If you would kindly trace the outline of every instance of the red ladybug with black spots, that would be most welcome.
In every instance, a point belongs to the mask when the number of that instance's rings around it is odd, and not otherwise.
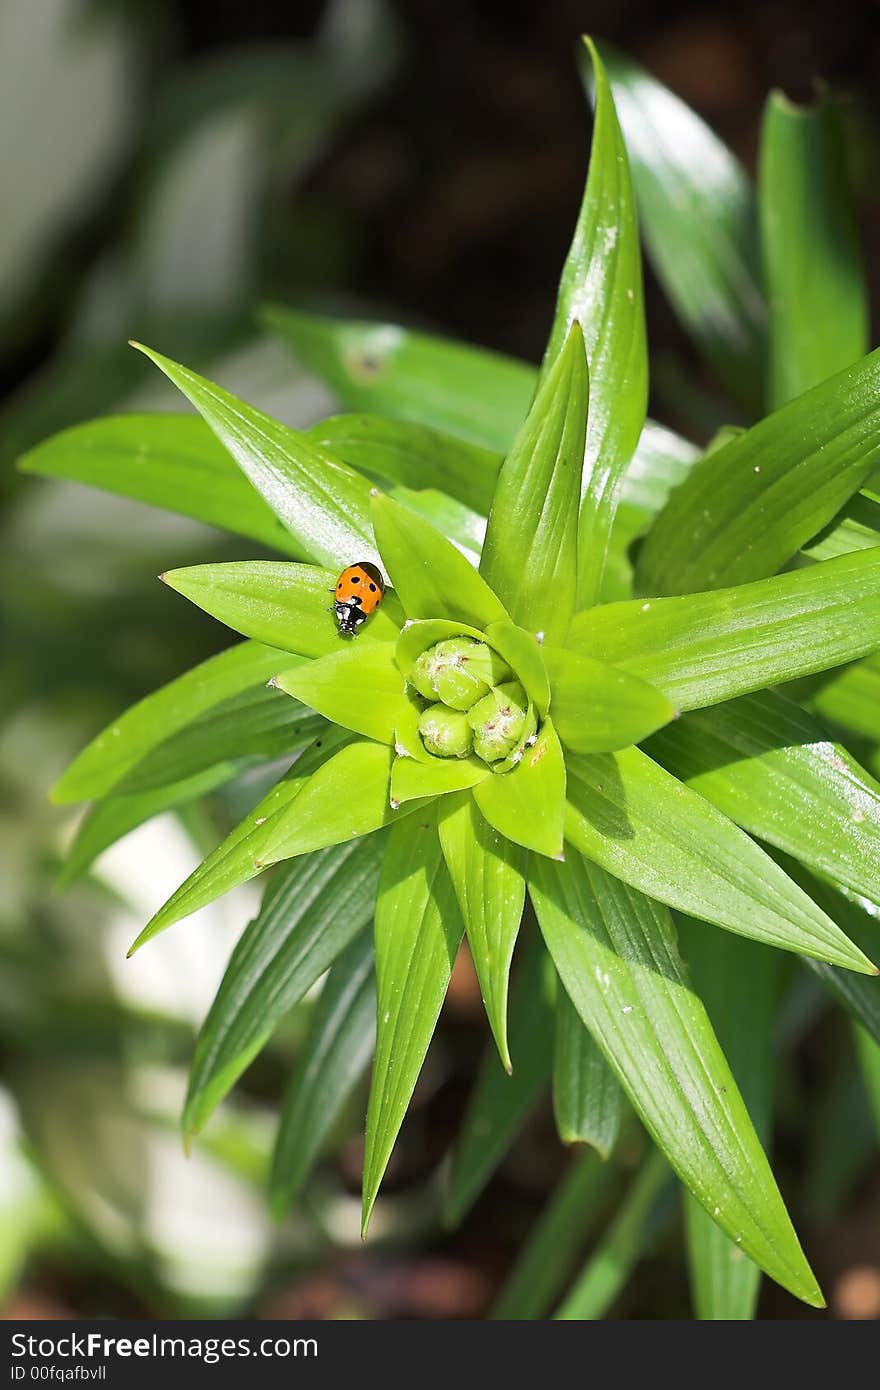
[[[378,568],[370,562],[359,562],[346,568],[340,575],[334,590],[334,610],[341,635],[355,636],[360,626],[381,602],[385,591],[385,582]]]

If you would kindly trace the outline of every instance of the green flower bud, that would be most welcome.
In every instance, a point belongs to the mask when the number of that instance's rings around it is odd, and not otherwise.
[[[521,685],[516,682],[508,682],[496,687],[468,711],[467,718],[473,732],[473,742],[474,752],[488,763],[494,763],[512,753],[526,730],[528,706],[529,702]]]
[[[424,746],[428,752],[440,757],[466,757],[472,750],[472,733],[466,715],[462,712],[448,708],[442,704],[437,703],[430,706],[422,712],[419,718],[418,727]]]
[[[416,661],[409,679],[420,694],[429,699],[438,699],[454,709],[467,710],[479,699],[486,695],[492,686],[510,676],[510,670],[501,658],[489,647],[468,637],[444,640],[423,652]]]
[[[534,708],[530,702],[528,709],[524,726],[521,734],[513,750],[501,761],[492,764],[492,772],[497,773],[503,773],[514,770],[523,758],[527,746],[535,741],[538,723]]]

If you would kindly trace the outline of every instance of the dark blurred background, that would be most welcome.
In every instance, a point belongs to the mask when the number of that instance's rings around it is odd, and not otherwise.
[[[656,5],[641,0],[481,3],[477,0],[0,0],[0,717],[0,1299],[10,1315],[257,1313],[298,1316],[480,1316],[565,1162],[544,1111],[526,1131],[458,1236],[437,1234],[434,1170],[452,1139],[485,1037],[477,987],[463,962],[391,1170],[376,1242],[362,1250],[356,1231],[360,1114],[301,1210],[278,1229],[268,1223],[262,1197],[276,1102],[303,1026],[295,1017],[185,1163],[175,1125],[194,1033],[254,898],[237,898],[158,941],[126,968],[123,951],[145,918],[242,808],[242,790],[218,794],[206,809],[146,825],[101,860],[96,873],[63,896],[51,891],[72,816],[46,807],[46,789],[73,753],[121,708],[223,644],[223,631],[153,582],[165,566],[248,554],[214,532],[89,490],[16,476],[14,458],[53,431],[108,410],[181,407],[125,340],[136,335],[293,423],[305,425],[333,407],[325,392],[256,329],[253,306],[271,298],[415,324],[538,360],[587,171],[590,117],[573,58],[581,31],[612,41],[682,96],[754,171],[763,100],[772,87],[806,102],[822,79],[845,94],[863,190],[876,188],[880,7],[856,0]],[[809,994],[784,1022],[803,1043],[783,1085],[775,1162],[837,1316],[880,1316],[880,1203],[874,1130],[841,1025],[823,1023]],[[653,413],[699,435],[680,410],[677,385],[703,381],[701,366],[646,267]],[[630,1317],[690,1316],[679,1245],[672,1234],[660,1237],[610,1313]],[[880,254],[879,208],[865,199],[861,222],[876,305]],[[807,1315],[777,1289],[764,1287],[762,1316]]]
[[[498,4],[466,0],[389,0],[397,57],[369,100],[346,118],[331,143],[290,180],[272,225],[265,227],[257,289],[264,294],[295,292],[338,302],[346,298],[534,359],[542,349],[558,273],[582,190],[590,124],[573,57],[578,34],[590,31],[622,48],[688,101],[753,171],[763,101],[771,87],[808,102],[822,79],[868,106],[876,102],[880,69],[880,7],[871,0],[772,0],[768,3],[648,3],[644,0],[562,0]],[[157,97],[228,53],[313,39],[326,13],[324,0],[220,2],[197,0],[93,0],[93,12],[120,11],[139,30],[137,72],[127,92],[135,121],[145,119]],[[126,229],[140,194],[138,161],[119,167],[99,203],[72,210],[54,250],[62,265],[83,273]],[[57,299],[16,343],[16,354],[3,360],[4,381],[11,387],[51,351],[68,309],[55,267]],[[688,350],[649,275],[649,319],[653,349]],[[865,229],[870,248],[876,245],[880,224],[876,208]],[[862,175],[877,177],[874,163]]]

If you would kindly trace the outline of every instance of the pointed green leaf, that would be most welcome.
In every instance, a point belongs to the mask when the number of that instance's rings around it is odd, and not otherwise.
[[[107,417],[78,425],[53,436],[23,456],[18,465],[24,472],[79,482],[186,516],[251,539],[295,558],[302,554],[300,547],[239,469],[202,419],[187,415],[144,414]]]
[[[824,730],[809,714],[779,692],[767,691],[685,716],[653,738],[645,751],[748,831],[862,894],[876,897],[880,891],[880,785],[839,745],[829,741]]]
[[[132,951],[172,924],[275,863],[365,835],[422,806],[420,802],[407,803],[399,812],[391,808],[389,797],[391,750],[373,742],[357,742],[340,746],[346,732],[332,728],[316,742],[302,768],[297,764],[165,903],[137,939]]]
[[[767,100],[762,126],[760,152],[760,205],[763,258],[769,305],[770,407],[778,407],[861,358],[868,349],[867,295],[848,180],[847,156],[840,114],[828,92],[814,108],[797,108],[776,91]]]
[[[443,854],[456,894],[488,1018],[503,1066],[510,1073],[512,1067],[507,1038],[508,977],[525,901],[524,851],[504,838],[485,821],[469,793],[445,801],[439,810],[439,833]]]
[[[578,594],[580,607],[595,602],[600,592],[610,534],[623,473],[636,448],[646,418],[648,372],[639,240],[627,153],[604,68],[592,41],[583,39],[592,63],[595,86],[595,111],[588,177],[572,243],[562,273],[554,321],[544,361],[545,373],[560,354],[572,323],[578,321],[583,331],[590,374],[590,404],[587,428],[578,559]]]
[[[78,755],[52,789],[52,798],[57,804],[103,797],[160,743],[227,698],[265,682],[283,660],[278,651],[254,642],[243,642],[204,662],[134,705],[104,730]]]
[[[438,532],[452,542],[473,567],[479,564],[486,527],[485,519],[457,500],[435,489],[423,489],[415,490],[393,484],[388,490],[388,495],[408,510],[428,522]]]
[[[179,887],[142,931],[129,951],[130,956],[156,934],[250,878],[260,871],[254,864],[250,839],[280,809],[288,806],[300,793],[314,771],[351,740],[351,734],[330,726],[293,764],[284,775]]]
[[[476,757],[442,759],[425,754],[424,760],[404,754],[397,757],[392,769],[391,786],[391,799],[397,804],[414,799],[448,794],[474,787],[492,774],[486,764]]]
[[[374,1049],[376,1004],[372,931],[361,932],[333,963],[316,1006],[284,1100],[273,1155],[269,1186],[270,1207],[277,1218],[296,1200],[332,1129],[368,1067]]]
[[[771,1057],[781,958],[770,950],[727,932],[719,935],[707,932],[703,923],[682,917],[678,923],[681,946],[696,990],[703,1001],[762,1144],[767,1145],[770,1137],[773,1067],[767,1063]],[[696,1316],[701,1319],[742,1320],[754,1318],[760,1284],[760,1271],[723,1232],[694,1198],[686,1193],[685,1208],[688,1257]]]
[[[810,705],[824,720],[874,742],[880,741],[880,652],[832,674],[809,698]]]
[[[373,526],[386,571],[409,619],[457,619],[481,629],[491,622],[505,620],[508,616],[502,604],[479,574],[452,544],[428,523],[389,498],[377,493],[373,496]]]
[[[822,561],[858,550],[880,546],[880,502],[863,488],[848,501],[829,526],[804,548],[796,558],[795,563]]]
[[[375,912],[377,1000],[377,1039],[367,1118],[363,1187],[363,1231],[367,1228],[379,1187],[433,1035],[463,931],[452,885],[441,852],[434,812],[411,819],[393,829],[383,863]]]
[[[374,742],[357,742],[340,750],[334,757],[317,769],[297,799],[297,804],[285,808],[272,817],[254,838],[252,844],[258,863],[262,866],[364,835],[420,808],[421,802],[409,802],[397,812],[390,802],[390,772],[394,755],[392,750]]]
[[[527,747],[518,766],[509,773],[494,774],[474,788],[474,797],[484,817],[499,832],[515,843],[543,855],[558,856],[562,851],[565,809],[566,772],[561,747],[551,720],[546,719],[533,745]]]
[[[620,501],[613,523],[609,552],[601,595],[601,602],[611,602],[631,596],[633,589],[633,571],[630,548],[635,540],[642,535],[665,504],[672,489],[682,483],[692,465],[702,454],[698,448],[673,432],[648,419],[643,431],[638,448],[625,473],[621,487]]]
[[[112,790],[111,797],[158,789],[204,771],[221,762],[246,766],[248,761],[273,759],[294,753],[313,741],[327,727],[323,719],[271,687],[264,685],[230,697],[204,713],[154,748],[121,778]],[[280,660],[285,666],[295,658],[279,654]],[[291,676],[293,667],[285,672]]]
[[[140,344],[135,344],[189,399],[252,484],[293,537],[303,555],[315,563],[340,569],[360,558],[377,561],[369,518],[369,483],[356,472],[318,449],[305,435],[278,422],[185,367]]]
[[[259,911],[240,938],[230,958],[224,977],[197,1038],[183,1117],[184,1134],[191,1135],[202,1129],[215,1107],[265,1045],[282,1017],[293,1008],[372,917],[381,859],[382,839],[369,837],[301,858],[283,867],[270,883]]]
[[[849,661],[880,647],[880,550],[856,552],[804,569],[724,590],[670,598],[609,604],[576,616],[567,643],[571,649],[621,667],[658,688],[681,710],[708,705]]]
[[[550,702],[550,687],[540,647],[536,636],[510,622],[492,622],[487,627],[485,636],[490,645],[505,659],[542,718],[546,717]]]
[[[635,1266],[662,1224],[665,1216],[668,1220],[673,1182],[669,1166],[662,1154],[652,1151],[644,1160],[608,1231],[591,1254],[569,1293],[554,1316],[562,1320],[594,1320],[602,1318],[625,1285]]]
[[[344,644],[333,611],[333,593],[338,571],[280,561],[248,561],[205,564],[166,571],[162,578],[167,585],[229,627],[285,651],[292,651],[304,656],[317,657],[341,650]],[[359,645],[395,641],[403,618],[393,594],[389,593],[356,635]]]
[[[557,1130],[563,1143],[584,1143],[593,1146],[603,1159],[608,1159],[618,1137],[623,1113],[623,1097],[618,1081],[606,1062],[601,1051],[560,983],[557,993],[553,1080],[553,1104]]]
[[[529,409],[535,381],[535,368],[512,358],[449,340],[413,332],[395,324],[335,319],[273,306],[263,312],[264,321],[304,365],[327,381],[344,404],[356,410],[376,411],[450,433],[489,450],[506,452],[514,433]]]
[[[577,752],[603,752],[625,747],[638,742],[675,717],[677,711],[669,699],[648,683],[618,668],[584,655],[558,648],[545,648],[543,654],[551,684],[554,725],[563,744]]]
[[[774,573],[834,517],[875,466],[880,442],[880,349],[788,403],[696,464],[683,484],[675,490],[645,540],[636,566],[639,591],[649,594],[681,594],[748,582]]]
[[[416,434],[406,440],[432,453],[434,429],[454,438],[456,450],[464,440],[481,447],[485,454],[454,487],[444,488],[484,515],[489,509],[495,477],[489,478],[485,450],[495,459],[495,474],[530,408],[539,374],[531,364],[451,340],[411,332],[400,325],[333,319],[277,307],[264,311],[265,322],[314,371],[326,379],[343,402],[357,409],[374,410],[428,429],[418,445]],[[622,485],[622,495],[647,506],[644,468],[661,453],[671,463],[689,464],[700,451],[649,419]],[[373,472],[365,439],[375,426],[383,445],[387,422],[368,416],[338,417],[318,424],[308,433],[354,466]],[[389,477],[416,487],[421,474],[405,472],[402,462]],[[438,466],[446,467],[444,444],[437,443]],[[481,491],[470,496],[464,491],[465,482]]]
[[[393,744],[397,724],[409,708],[401,673],[395,662],[391,643],[377,643],[362,646],[353,642],[331,654],[301,665],[274,678],[278,687],[336,724],[379,741]]]
[[[269,688],[261,686],[230,697],[205,712],[149,752],[116,782],[108,798],[91,809],[79,828],[57,884],[70,883],[101,851],[137,826],[165,810],[202,795],[241,774],[255,762],[291,755],[313,741],[326,727],[325,720]]]
[[[547,1087],[552,1063],[553,1031],[552,974],[539,936],[533,932],[524,944],[526,949],[514,975],[509,1008],[509,1034],[513,1071],[509,1076],[500,1063],[494,1045],[485,1051],[456,1142],[444,1208],[444,1220],[448,1226],[458,1226],[492,1176]]]
[[[821,1307],[821,1293],[803,1255],[744,1104],[702,1004],[691,987],[679,954],[669,911],[573,854],[563,865],[537,857],[530,866],[529,884],[542,932],[567,992],[602,1050],[650,1134],[676,1172],[724,1230],[775,1279],[804,1301]]]
[[[153,817],[204,796],[235,777],[241,769],[241,763],[226,760],[179,781],[127,795],[114,795],[94,805],[80,823],[55,883],[56,889],[66,888],[88,869],[104,850]]]
[[[435,488],[459,500],[484,517],[488,515],[502,458],[500,452],[489,450],[425,425],[371,414],[345,414],[328,418],[313,426],[307,433],[316,444],[364,473],[414,489]],[[516,398],[515,404],[527,407],[529,391]],[[513,412],[511,417],[515,428],[519,417]],[[525,379],[529,370],[523,363],[522,374]]]
[[[821,880],[794,861],[780,854],[779,859],[791,877],[803,887],[820,907],[839,922],[851,940],[868,954],[876,950],[878,911],[876,905],[860,899],[850,900],[829,883]],[[851,1017],[867,1030],[876,1041],[880,1042],[880,977],[862,975],[816,960],[804,958],[804,963],[820,980],[826,989]]]
[[[627,147],[646,250],[658,278],[677,314],[725,383],[749,411],[757,412],[763,400],[763,369],[766,309],[763,297],[754,190],[744,169],[723,143],[685,103],[633,61],[603,44],[601,49]]]
[[[553,1315],[555,1319],[585,1321],[602,1319],[627,1285],[636,1267],[670,1225],[674,1210],[674,1177],[662,1154],[652,1150],[643,1161],[606,1232],[597,1243],[566,1297]]]
[[[574,610],[577,590],[577,534],[589,391],[589,380],[581,326],[575,320],[558,355],[552,359],[538,389],[534,403],[503,464],[495,490],[479,570],[504,602],[514,622],[533,632],[543,631],[549,641],[562,641]]]
[[[544,1317],[569,1276],[578,1252],[591,1234],[611,1186],[614,1170],[612,1165],[602,1163],[596,1153],[586,1153],[573,1161],[531,1231],[489,1314],[490,1318],[500,1320],[534,1320]]]
[[[876,972],[874,966],[756,843],[707,801],[671,776],[635,747],[612,754],[570,756],[568,763],[569,776],[566,839],[580,852],[633,887],[683,911],[737,933],[869,974]]]

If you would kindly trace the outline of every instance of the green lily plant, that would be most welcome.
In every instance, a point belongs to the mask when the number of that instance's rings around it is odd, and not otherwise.
[[[620,1240],[674,1172],[688,1191],[688,1246],[703,1316],[751,1316],[761,1270],[810,1305],[823,1304],[761,1145],[769,1131],[772,1030],[782,951],[796,954],[874,1039],[880,1039],[875,913],[880,897],[880,786],[843,744],[846,700],[816,676],[839,666],[870,680],[880,642],[880,538],[870,480],[880,449],[880,354],[864,356],[863,327],[802,352],[785,318],[808,312],[771,264],[783,231],[769,227],[772,333],[788,332],[767,414],[749,428],[723,431],[705,454],[647,420],[647,357],[633,176],[650,234],[673,218],[675,183],[703,173],[650,138],[672,96],[612,54],[607,69],[589,44],[595,123],[587,184],[542,369],[396,328],[269,310],[268,323],[357,410],[301,432],[277,423],[186,368],[144,348],[199,416],[122,416],[74,428],[31,453],[26,468],[100,484],[223,526],[286,557],[175,569],[163,581],[247,639],[154,694],[112,724],[75,760],[54,791],[58,800],[95,800],[70,852],[69,877],[145,817],[209,791],[253,764],[299,754],[261,800],[158,911],[134,947],[273,865],[261,910],[242,935],[197,1044],[183,1125],[197,1133],[294,1003],[329,969],[282,1113],[271,1189],[279,1211],[299,1192],[339,1113],[373,1057],[362,1186],[365,1230],[436,1025],[458,949],[466,936],[499,1060],[485,1063],[452,1167],[448,1215],[462,1217],[550,1076],[560,1136],[611,1152],[627,1100],[660,1153],[639,1180]],[[686,245],[681,224],[662,243],[666,286],[743,402],[755,384],[747,285],[698,220]],[[382,602],[352,638],[339,633],[331,598],[340,570],[362,560],[378,566],[389,585]],[[804,132],[774,114],[769,149],[794,181]],[[842,263],[808,244],[818,280]],[[716,311],[692,299],[700,275]],[[687,113],[696,146],[710,135]],[[560,1315],[587,1316],[583,1297]]]

